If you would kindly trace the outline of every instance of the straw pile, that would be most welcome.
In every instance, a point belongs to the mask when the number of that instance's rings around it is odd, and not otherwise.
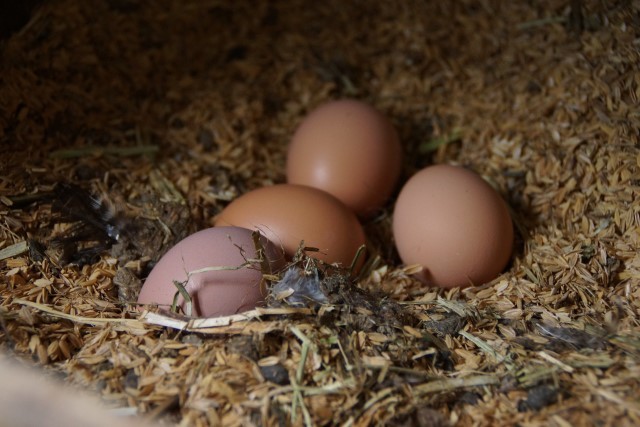
[[[51,0],[37,8],[28,24],[0,45],[0,149],[0,346],[3,353],[45,365],[77,387],[97,393],[118,414],[135,414],[165,425],[528,425],[640,425],[640,106],[640,5],[636,2],[560,1],[350,2],[98,1]],[[431,163],[463,164],[483,175],[510,203],[518,232],[517,250],[507,271],[490,283],[462,290],[445,291],[421,287],[399,263],[388,228],[392,207],[366,227],[380,261],[351,288],[332,276],[344,291],[338,303],[312,308],[267,308],[244,317],[198,322],[135,310],[128,302],[151,265],[178,238],[208,226],[229,200],[251,189],[283,181],[285,146],[303,115],[323,101],[344,97],[364,99],[386,113],[398,128],[406,151],[405,177]],[[116,246],[85,235],[91,227],[75,224],[55,208],[62,182],[103,199],[108,213],[139,220],[139,239]]]

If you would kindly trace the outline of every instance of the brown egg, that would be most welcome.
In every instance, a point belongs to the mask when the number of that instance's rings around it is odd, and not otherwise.
[[[299,185],[282,184],[261,188],[247,193],[236,199],[224,209],[215,221],[215,225],[233,225],[258,230],[278,246],[282,246],[289,256],[294,254],[303,240],[305,246],[318,248],[320,252],[308,254],[329,263],[338,263],[345,267],[349,267],[359,247],[365,243],[364,232],[354,213],[333,196],[317,189]]]
[[[321,189],[335,196],[359,215],[366,216],[372,213],[386,202],[394,189],[401,171],[402,157],[402,149],[396,132],[392,124],[384,115],[368,104],[354,100],[341,100],[326,103],[310,113],[298,127],[289,146],[287,158],[287,179],[289,183],[306,185]]]
[[[207,267],[241,267],[246,259],[257,259],[251,230],[235,227],[216,227],[203,230],[189,236],[178,243],[159,260],[144,283],[138,299],[138,303],[163,305],[169,308],[177,291],[174,281],[185,282],[185,287],[192,299],[192,315],[206,317],[230,315],[253,309],[263,301],[265,296],[261,287],[262,273],[257,262],[234,270],[225,270],[194,272]],[[262,235],[260,240],[272,269],[276,270],[284,265],[284,254]],[[180,297],[178,303],[184,310],[186,305],[184,298]]]
[[[396,202],[393,221],[393,231],[400,258],[407,264],[421,264],[424,268],[419,277],[424,282],[446,288],[484,283],[493,279],[504,269],[511,255],[513,243],[513,227],[507,205],[497,192],[477,174],[461,167],[446,165],[438,165],[425,168],[413,176],[403,187]]]

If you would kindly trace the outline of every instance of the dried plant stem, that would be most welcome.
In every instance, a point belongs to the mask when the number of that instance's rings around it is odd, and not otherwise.
[[[418,395],[456,390],[456,389],[473,387],[493,385],[499,384],[499,378],[493,376],[481,375],[463,378],[456,378],[436,380],[413,387],[414,393]]]
[[[295,380],[291,380],[294,392],[291,406],[292,422],[295,423],[297,415],[297,407],[299,405],[303,414],[305,425],[312,426],[313,424],[312,420],[303,398],[302,392],[298,385],[303,381],[304,375],[304,369],[309,352],[313,345],[312,341],[298,328],[292,325],[289,329],[296,337],[302,341],[302,346],[300,360],[296,372]]]
[[[143,328],[145,324],[136,319],[118,318],[103,318],[79,316],[65,313],[54,309],[48,306],[41,304],[18,298],[14,298],[12,302],[21,305],[31,307],[54,317],[72,321],[78,323],[93,325],[112,324],[120,324],[138,329]]]
[[[17,243],[16,243],[9,246],[0,250],[0,261],[9,258],[17,256],[22,254],[28,251],[28,245],[27,241],[22,241]]]
[[[460,331],[459,334],[467,339],[472,342],[486,353],[498,362],[503,362],[506,358],[500,354],[492,347],[488,343],[466,331]]]

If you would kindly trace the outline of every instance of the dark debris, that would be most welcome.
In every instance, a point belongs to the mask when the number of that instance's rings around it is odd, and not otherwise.
[[[531,411],[537,411],[556,402],[558,398],[559,390],[552,386],[543,384],[532,388],[528,390],[527,398],[518,402],[518,409],[520,412]]]
[[[607,344],[603,338],[592,335],[584,331],[578,329],[565,327],[556,327],[540,323],[536,323],[535,326],[541,335],[551,340],[553,344],[568,348],[579,350],[580,349],[588,349],[601,350],[606,348]]]

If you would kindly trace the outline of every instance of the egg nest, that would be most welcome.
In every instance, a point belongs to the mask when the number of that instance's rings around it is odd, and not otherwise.
[[[27,24],[0,42],[0,347],[2,353],[53,372],[75,386],[99,394],[110,407],[168,425],[510,425],[640,425],[640,78],[640,10],[637,2],[559,1],[521,2],[342,2],[225,2],[164,0],[156,2],[51,0],[36,5]],[[303,253],[290,268],[319,297],[314,304],[293,303],[290,285],[271,295],[269,306],[242,316],[200,320],[148,310],[140,313],[131,302],[153,263],[178,239],[212,225],[215,216],[233,199],[253,189],[284,181],[286,147],[297,125],[307,113],[325,101],[347,97],[365,100],[386,114],[398,129],[405,153],[402,183],[427,164],[460,164],[481,174],[509,203],[517,230],[516,249],[507,270],[493,281],[475,287],[447,290],[425,287],[411,277],[413,267],[400,265],[390,230],[393,201],[365,225],[372,260],[354,281],[344,271],[318,266]],[[112,233],[124,230],[123,237],[114,242]],[[286,270],[271,280],[282,284]]]

